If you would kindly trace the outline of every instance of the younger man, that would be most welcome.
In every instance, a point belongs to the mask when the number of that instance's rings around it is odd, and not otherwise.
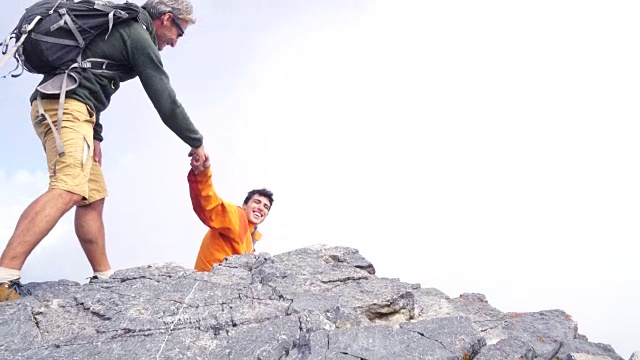
[[[209,158],[207,154],[201,166],[197,155],[192,158],[191,163],[192,168],[188,175],[188,181],[193,209],[200,219],[209,229],[202,242],[196,261],[195,271],[210,272],[214,264],[222,262],[225,257],[236,254],[246,254],[254,252],[254,245],[262,237],[257,230],[258,225],[262,223],[268,215],[273,202],[273,193],[266,189],[256,189],[249,192],[244,201],[242,207],[224,201],[214,192]]]

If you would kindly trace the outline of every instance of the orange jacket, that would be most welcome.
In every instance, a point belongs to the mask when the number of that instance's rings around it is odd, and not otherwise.
[[[254,252],[253,246],[255,241],[260,240],[261,234],[255,230],[252,236],[255,224],[249,222],[243,208],[230,203],[225,202],[215,193],[212,183],[211,170],[207,168],[197,174],[193,170],[189,170],[188,180],[193,208],[200,219],[209,229],[203,239],[195,264],[195,271],[209,272],[215,264],[222,262],[225,257],[236,254],[246,254]]]

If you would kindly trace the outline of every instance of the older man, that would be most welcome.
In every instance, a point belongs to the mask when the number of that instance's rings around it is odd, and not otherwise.
[[[117,72],[85,70],[76,87],[66,92],[60,126],[56,126],[60,95],[49,94],[43,90],[55,77],[47,74],[31,97],[33,125],[45,149],[50,175],[49,189],[29,205],[22,214],[13,234],[0,258],[0,301],[14,300],[29,292],[20,284],[21,268],[32,251],[51,230],[65,213],[75,207],[75,231],[96,278],[107,278],[113,273],[106,254],[103,209],[107,191],[101,167],[102,124],[100,115],[108,106],[111,98],[123,82],[138,77],[164,124],[191,148],[189,155],[198,160],[194,164],[197,168],[205,157],[203,138],[190,119],[171,86],[169,77],[162,64],[159,52],[166,46],[174,47],[190,25],[195,23],[192,4],[187,0],[148,0],[142,6],[137,19],[115,24],[107,36],[97,36],[84,50],[83,59],[95,58],[108,60],[121,66]],[[44,112],[53,120],[53,124],[40,120]],[[64,148],[64,156],[60,156],[60,147]]]

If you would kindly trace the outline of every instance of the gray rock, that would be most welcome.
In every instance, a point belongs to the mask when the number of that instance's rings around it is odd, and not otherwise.
[[[376,276],[374,267],[353,248],[318,246],[272,256],[268,254],[233,256],[213,268],[212,273],[198,273],[174,264],[158,264],[117,271],[110,279],[82,284],[65,280],[27,284],[33,295],[16,301],[0,303],[0,358],[23,359],[323,359],[541,359],[583,360],[622,359],[609,345],[593,343],[579,333],[576,322],[560,309],[528,313],[504,313],[492,307],[482,294],[463,294],[453,300],[439,290]]]
[[[569,360],[606,360],[610,359],[609,357],[602,355],[593,355],[580,353],[576,354],[572,353],[567,355],[564,359]]]

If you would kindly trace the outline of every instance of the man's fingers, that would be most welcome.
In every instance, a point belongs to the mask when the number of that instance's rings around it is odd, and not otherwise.
[[[188,156],[192,157],[191,158],[190,164],[194,171],[198,172],[203,169],[204,164],[208,163],[208,154],[204,153],[204,148],[205,147],[201,146],[197,148],[192,148],[189,152]]]
[[[205,153],[204,152],[204,147],[202,144],[200,147],[196,148],[191,148],[190,152],[189,152],[188,156],[192,156],[195,154],[199,155],[199,156],[203,157]]]

